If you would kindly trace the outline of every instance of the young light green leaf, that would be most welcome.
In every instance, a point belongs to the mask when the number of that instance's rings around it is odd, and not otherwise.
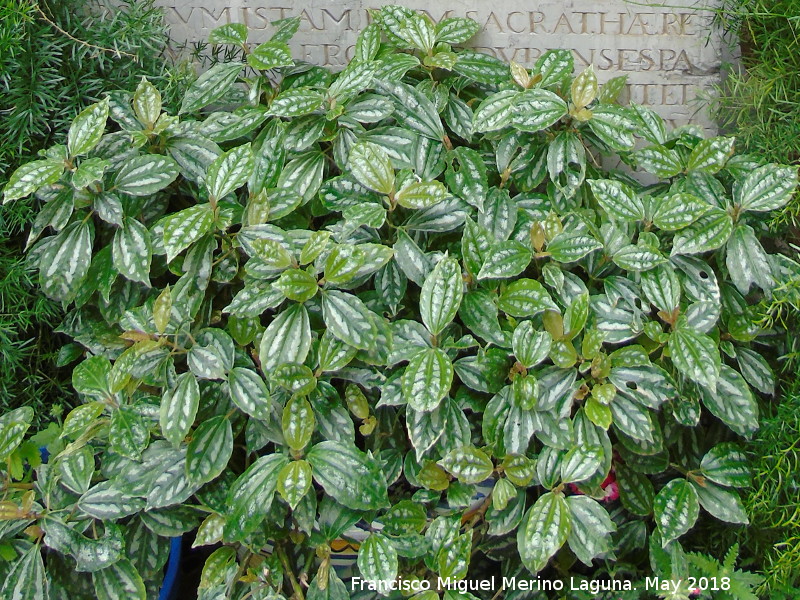
[[[312,471],[311,466],[306,460],[297,460],[291,462],[284,466],[278,474],[277,489],[280,494],[293,510],[295,510],[303,497],[311,487],[312,479]]]
[[[507,240],[495,244],[488,253],[477,276],[477,280],[488,279],[509,278],[520,274],[528,267],[533,255],[529,247],[516,240]]]
[[[311,405],[305,397],[301,396],[295,396],[289,400],[284,408],[282,415],[282,429],[285,441],[290,448],[298,451],[303,449],[310,441],[314,431],[316,423],[313,411]]]
[[[400,189],[395,196],[396,202],[401,206],[413,209],[423,209],[438,203],[445,199],[448,194],[447,190],[442,182],[436,181],[422,181],[418,182],[413,182]]]
[[[571,85],[571,99],[576,108],[579,109],[586,107],[596,98],[598,91],[598,82],[592,66],[591,65],[577,76]]]

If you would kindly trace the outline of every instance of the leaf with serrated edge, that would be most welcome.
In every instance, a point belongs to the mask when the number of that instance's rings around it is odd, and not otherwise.
[[[517,544],[520,557],[523,563],[532,573],[536,574],[546,566],[549,560],[567,540],[571,527],[571,519],[569,508],[563,495],[559,492],[547,492],[538,498],[534,504],[528,511],[519,527],[517,535]]]
[[[440,261],[433,270],[425,279],[420,296],[420,314],[423,322],[433,335],[437,335],[450,323],[457,313],[463,297],[463,283],[460,265],[456,259],[446,258]]]
[[[654,500],[654,508],[655,516],[662,539],[662,546],[666,547],[667,544],[683,535],[694,525],[699,513],[699,502],[696,490],[687,480],[679,479],[673,479],[659,491]]]

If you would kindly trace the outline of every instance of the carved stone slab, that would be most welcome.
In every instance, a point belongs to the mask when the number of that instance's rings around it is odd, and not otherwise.
[[[577,70],[593,64],[600,82],[618,75],[627,75],[629,100],[654,107],[673,126],[696,123],[711,131],[715,129],[701,100],[718,83],[725,50],[721,32],[712,27],[712,9],[719,0],[681,0],[666,2],[611,0],[446,0],[442,2],[427,0],[347,0],[157,0],[171,26],[171,37],[178,42],[206,41],[210,30],[225,23],[238,22],[247,24],[252,42],[265,41],[272,32],[271,21],[296,16],[301,18],[300,29],[291,43],[295,58],[335,68],[343,66],[352,55],[356,36],[371,20],[369,10],[390,3],[425,11],[436,21],[452,16],[471,17],[481,24],[483,31],[471,41],[471,46],[502,59],[513,60],[530,67],[545,49],[566,48],[574,52]]]

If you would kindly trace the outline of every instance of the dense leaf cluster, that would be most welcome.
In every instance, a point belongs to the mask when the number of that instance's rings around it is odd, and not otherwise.
[[[109,89],[133,89],[143,74],[159,85],[167,103],[176,99],[179,89],[164,53],[169,40],[161,11],[153,6],[153,0],[127,0],[111,3],[106,0],[87,2],[83,0],[0,0],[0,186],[4,185],[15,169],[64,136],[72,120],[83,108],[96,101]],[[34,198],[0,207],[0,400],[2,411],[29,404],[37,411],[37,420],[47,420],[51,406],[57,410],[73,398],[69,390],[69,370],[56,371],[59,338],[51,333],[63,315],[55,303],[39,295],[23,256],[25,241],[24,230],[34,219],[39,207]],[[71,361],[76,355],[64,352],[61,363]]]
[[[437,24],[400,7],[385,7],[359,36],[353,61],[339,74],[292,60],[286,44],[299,22],[278,21],[272,40],[248,50],[245,27],[228,25],[212,33],[212,42],[242,46],[247,61],[215,64],[187,91],[178,115],[165,113],[158,89],[144,79],[133,94],[113,93],[80,113],[65,141],[16,171],[4,191],[6,203],[35,193],[46,202],[31,231],[31,251],[44,292],[70,309],[61,329],[87,350],[74,372],[73,385],[86,401],[67,416],[49,464],[38,467],[34,490],[9,489],[2,532],[19,555],[3,590],[27,579],[56,597],[140,598],[166,559],[167,537],[198,528],[196,545],[223,544],[207,559],[199,598],[348,597],[340,542],[356,542],[358,575],[367,581],[462,579],[476,561],[497,560],[504,575],[604,572],[612,564],[640,566],[649,552],[653,572],[677,579],[690,573],[679,539],[704,511],[728,523],[748,523],[735,488],[748,484],[747,460],[734,441],[758,428],[756,393],[772,394],[774,379],[762,352],[753,304],[795,265],[762,249],[751,225],[760,214],[783,206],[797,186],[795,170],[733,154],[733,138],[706,138],[693,126],[669,132],[653,110],[616,103],[623,78],[599,86],[591,68],[576,76],[570,51],[547,51],[531,70],[454,47],[476,33],[476,23],[453,17]],[[0,457],[13,459],[32,415],[19,409],[0,421]],[[598,165],[615,155],[629,168],[611,171]],[[64,583],[73,570],[92,575]]]

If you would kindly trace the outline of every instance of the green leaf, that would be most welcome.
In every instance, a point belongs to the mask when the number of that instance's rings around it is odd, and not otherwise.
[[[0,417],[0,460],[5,459],[21,444],[33,418],[34,414],[32,407],[20,407],[6,413]]]
[[[372,533],[359,548],[357,562],[362,579],[376,588],[381,595],[387,595],[397,577],[398,569],[398,559],[397,552],[392,544],[382,535],[378,533]]]
[[[290,269],[283,272],[276,282],[272,286],[281,291],[287,298],[301,303],[309,300],[316,295],[318,288],[317,278],[302,269]]]
[[[709,513],[719,520],[731,523],[748,525],[750,523],[742,502],[737,493],[726,489],[708,481],[701,483],[691,479],[691,482],[697,494],[701,506]]]
[[[25,197],[42,187],[52,184],[59,180],[65,169],[65,161],[52,159],[45,159],[27,163],[17,168],[12,174],[4,190],[4,203]]]
[[[729,137],[715,137],[701,140],[693,149],[687,161],[687,171],[700,171],[711,174],[715,174],[723,168],[728,159],[733,153],[735,138]]]
[[[645,219],[646,212],[643,200],[639,197],[633,189],[619,181],[607,179],[601,180],[587,180],[595,198],[612,219],[624,221],[640,221]]]
[[[270,40],[255,47],[247,56],[247,63],[252,68],[265,71],[285,66],[293,66],[294,62],[291,56],[291,51],[286,43],[278,41]]]
[[[641,272],[650,270],[666,262],[667,258],[662,255],[657,249],[640,243],[636,245],[631,244],[624,246],[614,253],[612,259],[615,264],[624,270]]]
[[[111,441],[111,449],[119,455],[135,460],[140,460],[142,450],[146,447],[149,441],[149,430],[141,414],[131,407],[121,406],[112,415],[109,434]]]
[[[445,352],[438,348],[427,348],[414,355],[405,370],[402,380],[403,394],[410,407],[418,411],[431,411],[438,407],[442,400],[448,393],[452,384],[454,372],[452,362]]]
[[[634,158],[639,167],[660,178],[665,179],[673,177],[682,172],[683,166],[680,157],[676,151],[665,147],[659,144],[657,144],[634,152]]]
[[[788,167],[772,164],[768,164],[757,168],[749,173],[741,182],[734,186],[733,196],[734,202],[744,210],[755,211],[769,211],[777,209],[785,205],[796,191],[798,183],[798,176],[796,167]]]
[[[67,148],[70,158],[84,154],[91,150],[98,144],[104,133],[109,113],[109,99],[106,98],[100,102],[93,104],[81,111],[71,124],[68,134]]]
[[[606,145],[619,152],[631,150],[635,144],[634,133],[637,123],[631,119],[630,114],[626,108],[611,105],[601,106],[592,109],[590,118],[588,122],[589,129]]]
[[[736,349],[736,356],[740,372],[748,383],[762,393],[772,396],[775,392],[775,376],[770,366],[764,358],[757,352],[747,348],[740,347]]]
[[[551,126],[567,114],[568,110],[567,104],[556,94],[544,89],[529,89],[521,92],[515,97],[512,110],[513,114],[510,123],[515,129],[527,132],[536,132]]]
[[[733,221],[730,215],[721,209],[712,208],[687,227],[676,234],[673,240],[672,256],[678,255],[697,254],[717,249],[727,242],[734,229]]]
[[[0,594],[4,599],[15,600],[46,600],[49,596],[49,586],[39,544],[33,544],[6,572]]]
[[[552,342],[550,334],[545,331],[537,331],[531,321],[523,321],[515,328],[512,339],[513,351],[518,361],[525,367],[529,369],[547,358],[549,354]]]
[[[312,471],[311,466],[306,460],[296,460],[285,465],[278,475],[277,490],[293,510],[295,510],[303,497],[311,487],[312,479]]]
[[[570,449],[564,457],[561,463],[561,478],[563,482],[579,482],[589,478],[601,467],[603,459],[603,451],[601,447],[597,446],[578,446]]]
[[[364,454],[353,446],[330,440],[318,443],[307,452],[306,458],[311,465],[314,478],[331,497],[341,504],[354,510],[373,510],[389,506],[385,479],[376,459],[369,454]]]
[[[712,391],[716,389],[717,382],[720,372],[721,361],[717,345],[711,338],[686,326],[677,328],[671,335],[668,344],[671,359],[677,370],[687,377]]]
[[[472,19],[455,17],[443,19],[436,25],[435,32],[435,38],[437,43],[444,43],[452,45],[459,44],[465,42],[477,34],[480,29],[480,25]]]
[[[84,493],[78,501],[77,506],[82,512],[95,518],[109,521],[121,518],[140,512],[145,506],[144,499],[132,496],[118,487],[111,481],[101,481]]]
[[[549,50],[543,53],[537,60],[533,68],[534,73],[541,75],[540,85],[547,88],[555,86],[572,76],[574,68],[574,58],[571,51],[562,49],[556,50]]]
[[[281,92],[278,96],[274,98],[270,105],[270,114],[274,116],[290,118],[297,117],[310,114],[322,108],[325,99],[322,93],[309,87],[297,87]]]
[[[291,449],[299,451],[303,449],[310,441],[315,429],[316,423],[313,411],[311,405],[305,397],[301,396],[295,396],[288,401],[283,409],[282,418],[282,430],[285,442]]]
[[[657,524],[662,540],[662,546],[666,547],[670,542],[677,539],[684,534],[694,525],[699,513],[699,501],[696,489],[685,479],[673,479],[662,488],[654,499],[654,511]]]
[[[93,582],[97,600],[120,600],[124,599],[137,600],[146,600],[146,591],[144,583],[139,573],[130,561],[122,558],[120,561],[93,574]]]
[[[702,391],[703,402],[707,409],[737,433],[744,436],[749,436],[758,429],[758,405],[753,394],[748,385],[741,375],[723,363],[719,371],[719,376],[715,387],[705,387]]]
[[[262,369],[263,373],[271,373],[278,365],[288,362],[303,363],[311,347],[311,332],[308,314],[304,306],[300,304],[294,304],[286,309],[273,319],[263,334],[259,348]]]
[[[254,160],[250,142],[234,148],[215,159],[208,168],[206,184],[210,197],[219,200],[223,198],[247,182],[253,170]]]
[[[558,311],[558,308],[543,285],[536,280],[522,278],[514,281],[507,285],[500,294],[498,301],[498,308],[507,314],[516,317],[526,317],[533,316],[547,310]]]
[[[269,392],[264,381],[259,374],[250,369],[242,367],[234,367],[228,375],[228,383],[231,399],[239,409],[254,418],[266,421],[270,420],[271,414],[271,404],[269,400]]]
[[[352,63],[339,73],[336,79],[328,88],[328,97],[336,100],[341,103],[354,96],[366,88],[370,86],[377,67],[376,63],[368,63]],[[348,110],[352,107],[348,105]]]
[[[420,296],[420,313],[422,320],[433,336],[438,335],[453,319],[457,313],[463,297],[463,283],[461,269],[458,261],[453,258],[448,257],[441,260],[425,279]]]
[[[459,448],[454,449],[447,453],[439,463],[442,466],[461,482],[468,484],[477,484],[489,478],[492,474],[494,470],[494,464],[488,455],[483,451],[472,446],[464,446]]]
[[[585,233],[573,231],[565,231],[555,236],[547,246],[547,250],[553,259],[559,262],[566,263],[575,262],[590,253],[598,249],[602,248],[602,244],[591,236]]]
[[[351,346],[361,349],[368,349],[374,346],[377,340],[377,330],[374,320],[374,315],[357,296],[334,290],[329,290],[322,295],[323,318],[328,329],[333,335]]]
[[[135,196],[150,196],[170,185],[179,176],[179,168],[173,159],[165,156],[149,155],[135,157],[127,161],[117,170],[112,189],[117,192]]]
[[[516,90],[503,90],[484,99],[478,106],[473,116],[472,129],[476,132],[487,132],[500,130],[510,125],[516,114],[515,111],[516,102],[520,92]]]
[[[65,228],[55,237],[47,247],[42,258],[39,274],[40,285],[47,296],[55,300],[68,301],[73,299],[89,270],[91,263],[91,258],[94,230],[90,222],[80,222],[76,221]]]
[[[216,64],[194,81],[184,96],[179,114],[194,112],[222,98],[234,84],[242,70],[244,64],[235,62],[221,62]]]
[[[248,32],[247,25],[240,23],[229,23],[216,28],[209,33],[208,42],[211,44],[220,44],[243,45],[247,42]]]
[[[176,386],[171,390],[165,391],[161,401],[160,420],[162,435],[176,447],[181,443],[188,434],[193,423],[199,406],[200,394],[199,386],[193,373],[187,372],[178,377]]]
[[[535,574],[544,569],[549,560],[568,538],[572,523],[568,505],[563,495],[556,492],[547,492],[538,498],[534,504],[528,511],[518,529],[517,538],[518,551],[522,562],[531,573]]]
[[[348,161],[348,165],[354,177],[364,186],[384,195],[388,195],[394,191],[395,177],[394,170],[388,155],[379,145],[365,141],[359,141],[351,147]]]
[[[467,49],[463,49],[458,55],[458,60],[454,66],[453,70],[462,75],[477,82],[489,85],[496,85],[508,80],[508,66],[505,62],[486,54]]]
[[[735,228],[726,246],[726,262],[731,280],[742,295],[748,294],[753,283],[766,293],[770,294],[775,285],[771,266],[768,255],[758,240],[752,227],[744,224],[739,224]]]
[[[530,263],[533,255],[529,247],[515,239],[497,243],[490,249],[477,276],[478,280],[486,279],[507,278],[513,277],[523,272]]]
[[[277,485],[279,472],[288,462],[287,457],[277,454],[271,454],[257,459],[231,486],[226,499],[226,506],[229,510],[229,517],[224,528],[224,539],[240,539],[255,528],[269,512]]]
[[[178,254],[202,238],[212,229],[214,216],[211,204],[205,203],[190,207],[169,216],[163,222],[163,244],[167,257],[167,262],[171,262]]]
[[[204,421],[195,430],[187,449],[186,474],[189,481],[195,484],[201,484],[206,483],[218,477],[227,466],[233,450],[233,433],[230,419],[220,415]]]
[[[149,277],[152,257],[152,248],[149,231],[138,220],[126,218],[122,228],[116,231],[112,245],[112,254],[114,266],[121,274],[132,281],[140,282],[149,287],[150,283]]]
[[[642,516],[649,516],[653,511],[653,505],[655,494],[653,485],[646,476],[622,465],[615,466],[621,504],[631,513]]]
[[[448,194],[447,190],[441,182],[437,181],[422,181],[418,182],[413,182],[400,189],[395,196],[396,202],[401,206],[412,209],[423,209],[438,203],[445,199]]]
[[[716,445],[704,455],[700,466],[702,474],[708,479],[720,485],[732,487],[748,487],[751,483],[751,471],[748,458],[740,449],[738,445],[732,442],[725,442]]]
[[[395,113],[397,120],[408,128],[432,140],[441,141],[445,136],[444,128],[435,105],[427,96],[418,89],[407,84],[384,81],[377,76],[375,82],[378,89],[391,95],[395,103]]]
[[[566,498],[566,502],[569,509],[571,525],[567,541],[570,548],[581,562],[590,568],[594,558],[610,550],[611,534],[618,529],[606,510],[596,501],[586,495],[577,495]]]
[[[74,388],[78,393],[88,395],[105,399],[111,395],[109,380],[109,375],[111,371],[111,365],[108,359],[103,356],[91,356],[83,361],[73,370],[72,377],[72,384]]]
[[[685,193],[678,193],[652,200],[656,208],[653,218],[653,222],[658,228],[668,231],[675,231],[691,225],[699,218],[711,210],[712,206],[693,195]]]

